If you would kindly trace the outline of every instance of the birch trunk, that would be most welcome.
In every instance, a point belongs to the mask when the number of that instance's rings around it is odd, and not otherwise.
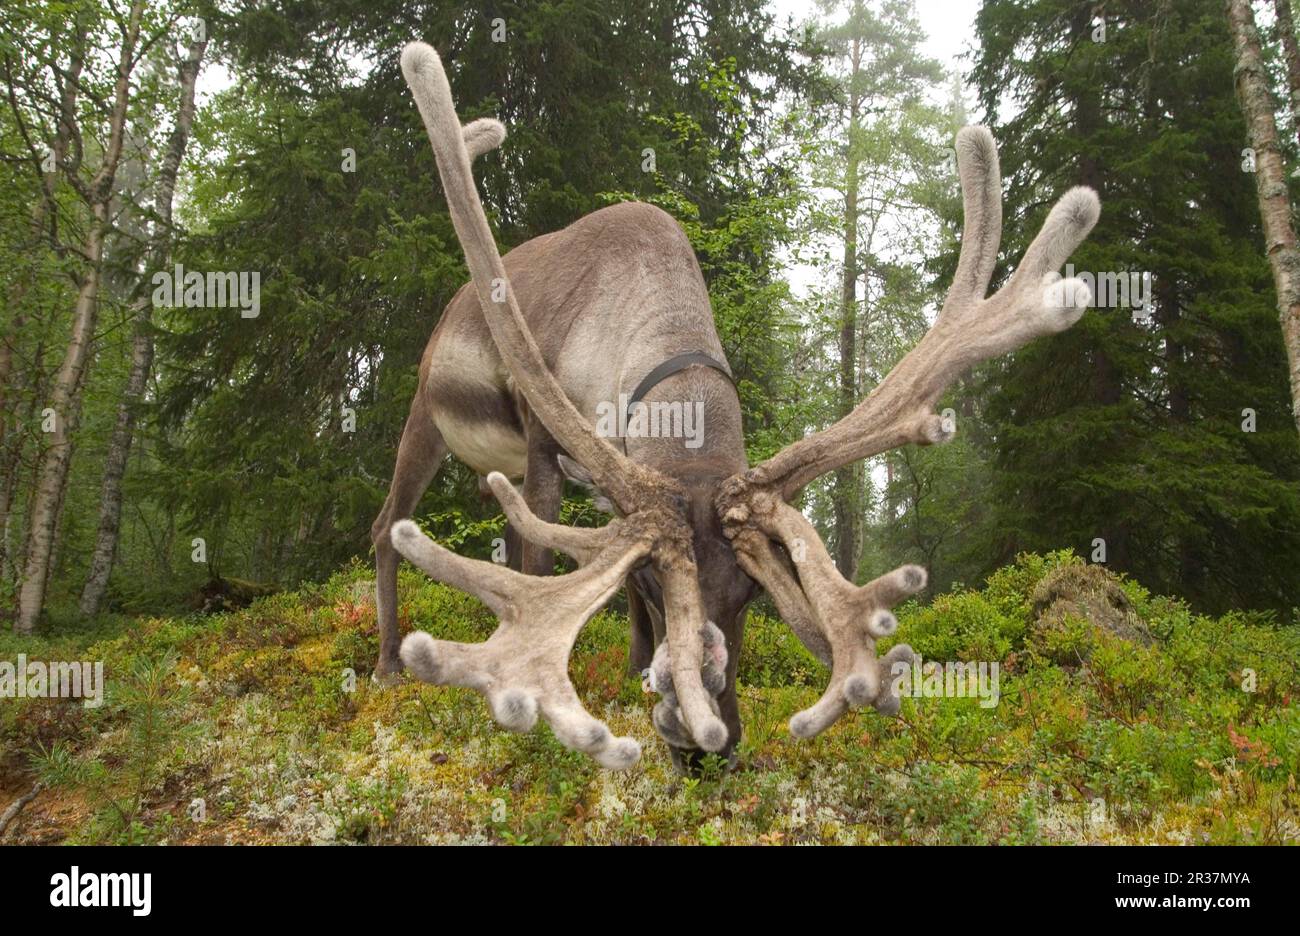
[[[8,296],[8,305],[14,312],[6,333],[0,341],[0,476],[4,479],[0,497],[0,584],[7,586],[16,576],[21,561],[14,556],[12,508],[17,490],[17,477],[25,440],[17,434],[20,400],[11,397],[10,386],[35,386],[33,371],[39,374],[40,345],[26,371],[14,372],[14,354],[27,323],[24,300],[37,279],[36,265],[34,260],[32,266],[17,279]],[[59,116],[51,149],[54,159],[53,169],[48,172],[40,165],[41,196],[31,210],[30,233],[34,256],[46,238],[47,221],[56,211],[56,192],[60,168],[67,159],[84,62],[83,35],[78,31],[70,56],[70,63],[59,98]],[[16,106],[16,93],[11,78],[8,90],[11,106]],[[5,608],[2,613],[7,618],[11,609]],[[29,421],[33,409],[29,400]],[[9,426],[11,415],[14,420],[13,429]]]
[[[135,323],[130,374],[118,410],[107,456],[101,490],[99,525],[89,573],[80,598],[80,611],[87,615],[98,614],[115,560],[120,536],[123,483],[132,443],[137,410],[151,372],[154,354],[151,314],[152,308],[149,290],[142,287],[134,309]],[[191,43],[187,57],[179,66],[180,92],[176,120],[160,170],[154,196],[155,218],[149,261],[145,272],[162,268],[168,260],[172,242],[172,210],[176,179],[187,145],[195,111],[195,86],[206,44],[204,40]]]
[[[1274,0],[1278,31],[1287,71],[1289,97],[1293,129],[1300,139],[1300,43],[1297,39],[1293,14],[1290,0]]]
[[[57,517],[71,462],[71,419],[77,409],[95,329],[105,240],[111,226],[110,208],[117,169],[122,153],[130,92],[130,77],[136,63],[135,52],[140,32],[144,1],[134,0],[124,29],[109,120],[109,139],[101,165],[84,190],[91,217],[82,251],[88,266],[80,284],[74,309],[72,334],[48,402],[57,419],[50,447],[41,465],[33,498],[29,544],[14,630],[20,634],[31,634],[43,607],[50,573],[50,560],[57,531]]]
[[[1271,266],[1277,297],[1277,305],[1288,362],[1293,420],[1300,432],[1300,251],[1293,226],[1284,165],[1280,149],[1272,98],[1253,11],[1248,0],[1227,0],[1227,14],[1237,58],[1235,83],[1255,157],[1255,179],[1265,238],[1266,255]]]
[[[70,56],[70,63],[60,96],[59,117],[51,149],[55,167],[48,173],[40,166],[41,197],[33,207],[30,220],[30,233],[34,250],[44,238],[47,219],[57,212],[55,199],[60,167],[67,159],[72,127],[75,119],[80,80],[85,65],[80,36]],[[10,291],[8,303],[14,314],[6,333],[0,340],[0,443],[4,440],[7,427],[9,402],[8,391],[13,375],[13,358],[15,349],[26,323],[24,299],[36,280],[34,265],[19,277]],[[15,95],[12,81],[9,88],[12,106]]]

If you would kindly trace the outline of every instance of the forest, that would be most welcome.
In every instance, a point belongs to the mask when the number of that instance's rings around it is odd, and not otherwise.
[[[1300,317],[1300,36],[1289,0],[970,0],[970,30],[952,61],[927,51],[947,7],[941,0],[8,0],[0,27],[0,660],[102,661],[102,703],[18,696],[23,669],[0,665],[0,842],[951,843],[1300,843]],[[386,500],[428,336],[471,274],[399,54],[414,39],[442,56],[461,120],[500,119],[506,141],[472,162],[479,193],[501,253],[614,204],[645,201],[673,217],[694,249],[739,403],[750,466],[851,414],[934,325],[959,269],[964,214],[956,135],[969,124],[989,127],[1001,158],[1002,237],[991,289],[1007,284],[1057,198],[1078,185],[1098,192],[1101,218],[1062,271],[1089,284],[1093,304],[1072,328],[975,365],[937,403],[950,443],[900,446],[813,479],[794,499],[846,581],[861,586],[910,563],[926,569],[925,587],[897,609],[898,633],[923,659],[999,665],[1000,699],[905,698],[898,721],[854,711],[813,741],[791,738],[784,724],[821,695],[829,672],[764,593],[751,603],[736,683],[745,732],[734,763],[678,777],[647,716],[653,703],[629,657],[630,587],[580,632],[568,669],[584,704],[644,747],[642,766],[624,775],[605,772],[543,730],[507,735],[473,691],[370,681],[379,653],[372,526]],[[508,532],[476,469],[449,456],[411,516],[432,540],[462,555],[493,562]],[[493,634],[494,615],[475,599],[403,565],[397,614],[402,630],[478,642]],[[598,492],[568,483],[558,522],[584,528],[606,523]]]

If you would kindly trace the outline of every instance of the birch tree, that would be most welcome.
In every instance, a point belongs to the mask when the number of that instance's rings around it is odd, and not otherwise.
[[[84,236],[74,249],[83,263],[74,304],[71,334],[47,402],[54,421],[50,442],[43,456],[32,500],[27,552],[15,626],[17,633],[31,633],[44,604],[59,514],[72,456],[71,430],[76,421],[98,313],[105,243],[111,229],[115,179],[122,155],[132,97],[132,76],[142,57],[140,38],[145,7],[144,0],[135,0],[121,18],[108,17],[105,22],[117,31],[116,59],[104,127],[95,127],[79,114],[67,115],[73,153],[60,167],[63,177],[85,206],[87,217]],[[97,166],[82,173],[87,149],[102,144]],[[62,70],[53,58],[49,69],[57,75]]]
[[[1288,361],[1293,421],[1300,432],[1300,250],[1292,221],[1285,169],[1279,142],[1273,101],[1253,10],[1248,0],[1227,0],[1227,14],[1237,60],[1235,79],[1237,93],[1247,125],[1250,144],[1255,156],[1255,182],[1265,239],[1265,251],[1271,267],[1277,298],[1277,307]]]
[[[204,37],[193,40],[178,67],[179,95],[175,122],[161,163],[153,200],[155,216],[148,260],[133,310],[134,324],[130,372],[117,413],[108,451],[101,490],[99,525],[89,573],[80,598],[80,611],[91,616],[99,612],[117,552],[122,508],[123,481],[132,443],[137,413],[153,365],[154,347],[150,293],[146,287],[149,272],[166,266],[173,240],[172,219],[173,200],[179,168],[187,147],[195,112],[195,87],[207,43]]]
[[[1297,38],[1291,0],[1274,0],[1277,28],[1286,68],[1293,131],[1300,137],[1300,42]]]

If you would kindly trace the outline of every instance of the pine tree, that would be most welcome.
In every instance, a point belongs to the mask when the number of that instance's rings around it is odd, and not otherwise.
[[[834,419],[847,415],[911,342],[913,318],[901,309],[919,314],[918,282],[908,282],[909,263],[898,261],[917,245],[927,211],[919,197],[930,165],[941,163],[937,112],[925,102],[925,93],[943,78],[938,64],[920,53],[923,36],[913,2],[854,0],[824,0],[816,35],[832,52],[828,65],[835,86],[831,104],[805,121],[810,145],[811,187],[832,191],[831,199],[813,210],[809,234],[835,243],[820,265],[837,279],[837,293],[813,300],[831,311],[836,345]],[[857,576],[864,549],[864,520],[869,508],[866,466],[858,464],[835,471],[829,496],[833,550],[840,573],[851,579]],[[828,150],[823,141],[832,134],[840,145]]]

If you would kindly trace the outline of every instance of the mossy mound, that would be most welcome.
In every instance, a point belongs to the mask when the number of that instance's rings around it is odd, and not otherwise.
[[[1084,662],[1092,655],[1098,632],[1147,647],[1153,643],[1153,637],[1140,617],[1132,600],[1125,591],[1119,578],[1102,566],[1093,564],[1067,563],[1058,566],[1047,573],[1035,587],[1030,597],[1034,646],[1060,665],[1071,665]]]

